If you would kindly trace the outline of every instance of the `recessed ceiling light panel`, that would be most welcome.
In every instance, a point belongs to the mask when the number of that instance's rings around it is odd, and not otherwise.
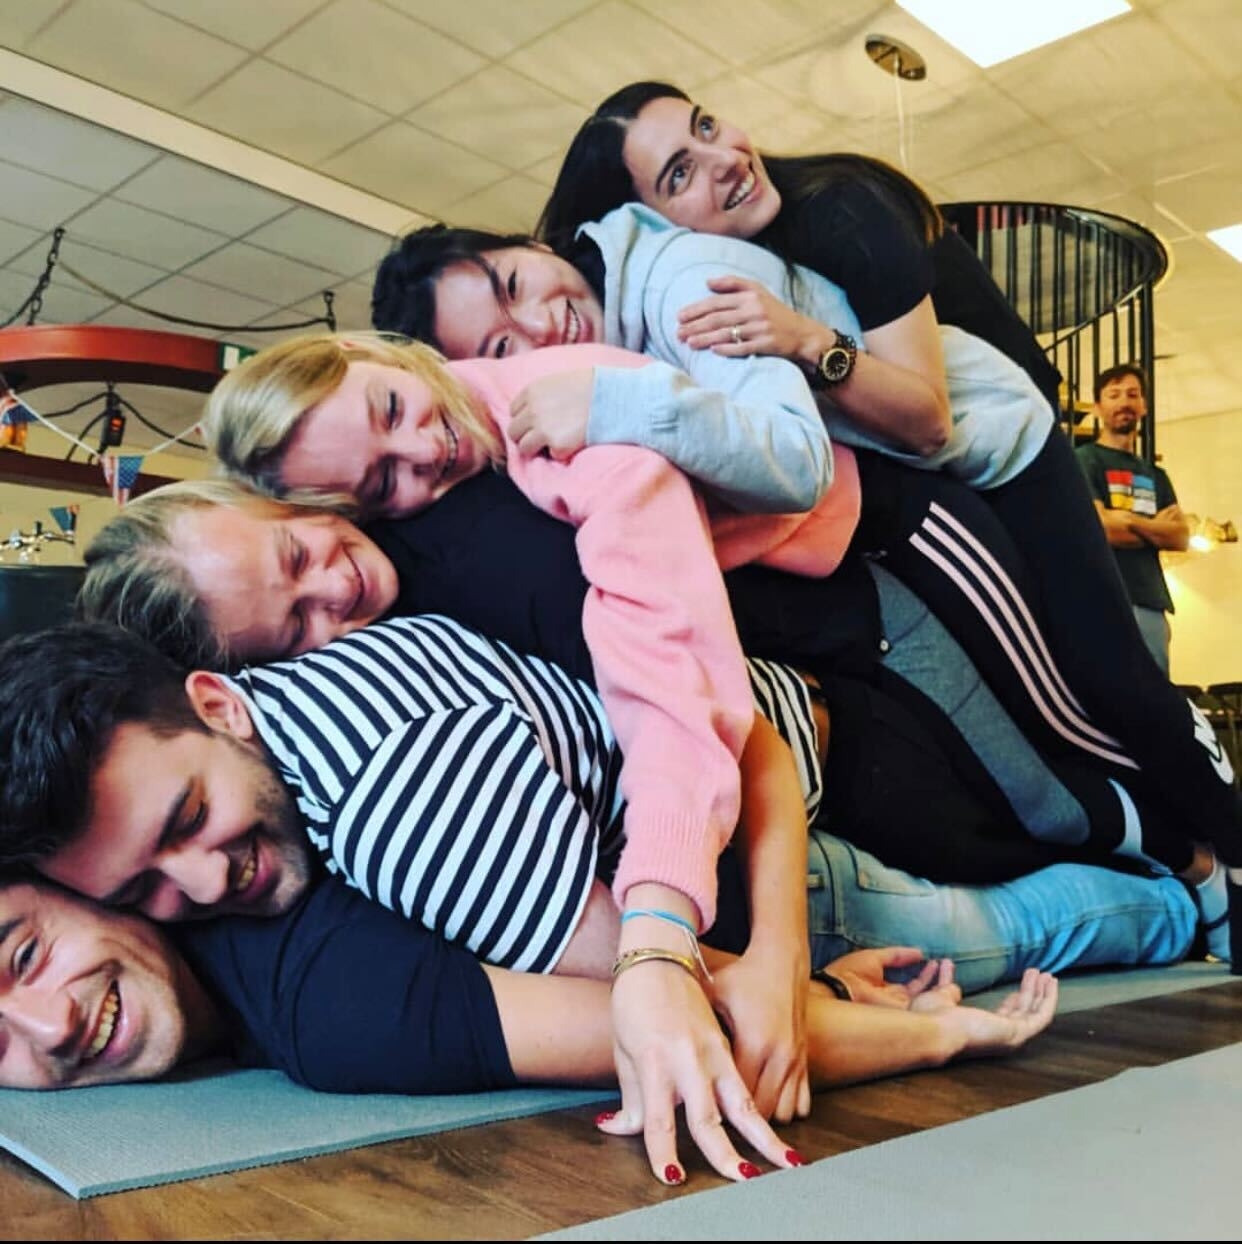
[[[1242,224],[1237,224],[1208,232],[1207,237],[1237,260],[1242,263]]]
[[[1024,0],[1020,3],[998,3],[994,0],[897,0],[900,7],[981,67],[986,68],[1130,11],[1130,0]]]

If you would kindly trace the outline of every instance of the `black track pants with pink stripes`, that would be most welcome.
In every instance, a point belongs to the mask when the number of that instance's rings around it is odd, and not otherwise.
[[[1242,808],[1229,765],[1211,728],[1162,673],[1144,645],[1114,559],[1068,439],[1055,428],[1040,454],[1015,480],[990,491],[975,491],[941,472],[912,469],[872,453],[859,453],[864,511],[854,543],[920,594],[972,657],[987,682],[1024,732],[1049,755],[1078,754],[1156,802],[1185,841],[1144,841],[1143,848],[1176,871],[1189,862],[1191,840],[1209,840],[1227,865],[1242,865]]]

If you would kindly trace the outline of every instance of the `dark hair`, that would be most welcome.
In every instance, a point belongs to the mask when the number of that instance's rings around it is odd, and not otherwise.
[[[636,198],[632,178],[622,155],[628,121],[633,121],[647,104],[659,98],[672,98],[690,102],[690,97],[679,88],[659,81],[641,81],[629,84],[607,97],[577,131],[566,153],[551,194],[536,224],[535,236],[561,254],[573,243],[578,227],[585,222],[601,220],[610,211]]]
[[[1144,399],[1147,394],[1147,381],[1146,374],[1142,366],[1136,363],[1131,362],[1115,365],[1106,369],[1097,375],[1094,382],[1094,400],[1098,403],[1104,388],[1113,382],[1128,376],[1134,376],[1138,380]]]
[[[439,223],[415,230],[399,239],[378,267],[372,290],[372,324],[378,331],[398,333],[442,349],[435,332],[437,282],[446,269],[461,263],[473,264],[486,275],[502,305],[504,296],[495,273],[480,257],[484,252],[517,246],[531,246],[536,239],[526,234],[502,234],[469,228],[455,228]]]
[[[640,81],[622,88],[603,101],[575,135],[558,174],[557,181],[536,225],[536,236],[562,253],[584,222],[601,220],[611,210],[638,198],[623,153],[627,126],[649,102],[666,97],[690,102],[690,97],[677,87],[662,82]],[[786,207],[799,203],[839,180],[864,185],[886,206],[898,214],[924,243],[931,243],[943,233],[944,221],[934,202],[916,182],[884,160],[856,153],[829,153],[801,156],[760,155]],[[788,259],[778,228],[770,228],[755,240]]]
[[[937,206],[917,183],[896,167],[877,157],[849,152],[835,152],[800,156],[784,156],[761,153],[768,174],[782,198],[782,209],[797,205],[835,183],[847,182],[864,187],[883,204],[900,216],[926,245],[934,241],[944,232],[944,221]],[[767,242],[763,236],[756,241]]]
[[[5,672],[5,692],[0,709],[0,867],[28,864],[52,855],[85,831],[91,808],[91,781],[119,726],[138,721],[163,737],[190,729],[206,730],[183,689],[185,671],[140,637],[110,624],[69,623],[55,628],[19,634],[0,644],[0,666]]]

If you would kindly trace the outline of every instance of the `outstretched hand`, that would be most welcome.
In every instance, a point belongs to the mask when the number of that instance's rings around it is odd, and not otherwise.
[[[968,1006],[960,1006],[941,1012],[942,1019],[963,1040],[958,1058],[988,1057],[1011,1053],[1048,1027],[1055,1015],[1060,986],[1055,976],[1029,967],[1024,973],[1019,988],[1007,996],[994,1011]]]
[[[955,982],[952,960],[926,960],[923,951],[915,947],[894,946],[850,952],[827,965],[827,970],[845,983],[854,1001],[868,1004],[929,1011],[956,1005],[961,999],[961,989]],[[924,964],[916,976],[904,982],[886,980],[886,970],[910,967],[919,963]]]

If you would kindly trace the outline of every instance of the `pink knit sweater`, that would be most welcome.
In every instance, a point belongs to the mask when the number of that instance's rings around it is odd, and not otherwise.
[[[754,710],[742,654],[720,571],[756,560],[801,574],[827,575],[837,567],[858,521],[859,493],[856,460],[847,448],[834,445],[835,481],[820,505],[805,515],[759,515],[713,512],[690,480],[657,453],[626,445],[588,447],[566,462],[520,456],[507,436],[510,404],[523,387],[539,377],[575,368],[646,365],[647,357],[606,345],[551,347],[507,358],[453,361],[450,369],[480,397],[507,440],[509,475],[535,505],[578,528],[577,549],[589,590],[582,619],[599,690],[625,758],[620,783],[626,799],[626,840],[612,892],[620,905],[630,885],[658,881],[684,892],[698,905],[701,929],[715,921],[716,859],[735,829],[740,807],[739,759],[751,726]]]

